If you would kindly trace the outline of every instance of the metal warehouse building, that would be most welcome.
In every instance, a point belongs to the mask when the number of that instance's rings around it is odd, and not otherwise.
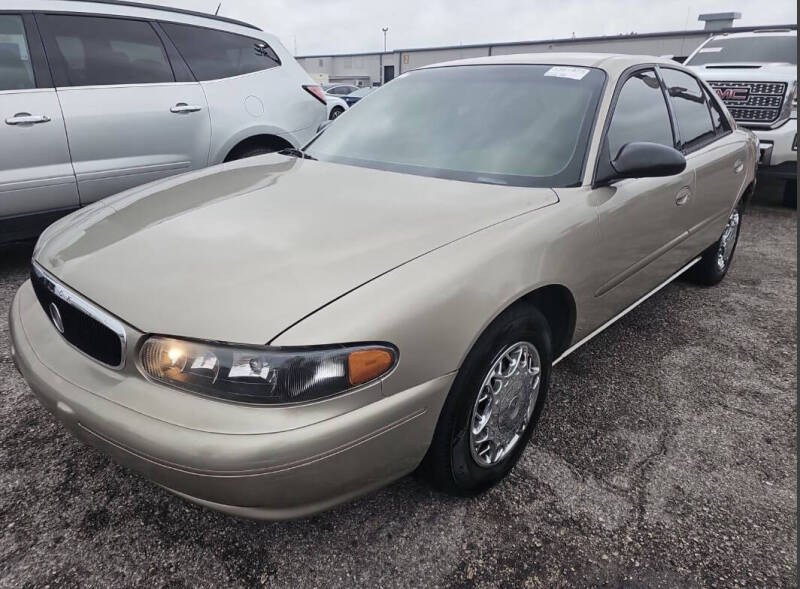
[[[732,27],[733,20],[740,17],[739,13],[700,15],[700,20],[706,23],[705,29],[699,30],[577,38],[426,48],[400,49],[388,52],[300,56],[296,60],[320,83],[337,82],[365,86],[377,85],[390,80],[406,71],[434,63],[465,58],[521,53],[535,53],[552,51],[622,53],[626,54],[669,55],[682,62],[706,39],[713,34],[740,32],[768,29],[798,29],[796,24],[764,27]]]

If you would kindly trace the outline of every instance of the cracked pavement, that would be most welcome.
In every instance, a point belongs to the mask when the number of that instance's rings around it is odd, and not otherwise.
[[[583,586],[796,586],[796,425],[796,212],[781,208],[768,193],[747,213],[731,273],[720,286],[708,289],[678,282],[669,286],[560,364],[555,370],[547,405],[532,442],[507,480],[481,497],[465,500],[438,495],[412,477],[318,516],[292,522],[263,523],[238,520],[185,502],[76,441],[35,400],[10,361],[6,312],[16,288],[26,279],[30,247],[0,248],[0,393],[0,587],[51,586],[323,587],[334,586],[408,587]]]

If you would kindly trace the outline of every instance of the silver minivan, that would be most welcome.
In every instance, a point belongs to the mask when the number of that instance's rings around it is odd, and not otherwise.
[[[324,94],[276,38],[247,23],[188,11],[144,6],[133,2],[54,0],[4,0],[0,8],[0,243],[33,237],[56,218],[91,202],[147,182],[226,161],[304,145],[327,117]]]

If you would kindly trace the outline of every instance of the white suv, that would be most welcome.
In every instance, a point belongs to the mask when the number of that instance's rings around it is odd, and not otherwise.
[[[797,183],[797,30],[763,30],[749,33],[724,34],[712,37],[703,43],[685,62],[718,93],[739,125],[750,129],[758,136],[760,143],[759,175],[773,177],[786,180],[784,201],[788,205],[796,207]]]
[[[275,37],[245,23],[193,12],[112,1],[3,0],[0,16],[0,243],[32,237],[56,218],[93,201],[152,180],[251,155],[301,146],[310,140],[327,117],[324,94]]]

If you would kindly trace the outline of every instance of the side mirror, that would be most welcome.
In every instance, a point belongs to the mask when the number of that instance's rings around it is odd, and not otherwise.
[[[676,175],[684,171],[687,164],[685,157],[676,149],[655,143],[645,142],[632,142],[623,146],[611,164],[614,173],[611,181],[618,179],[633,178],[660,177]]]

